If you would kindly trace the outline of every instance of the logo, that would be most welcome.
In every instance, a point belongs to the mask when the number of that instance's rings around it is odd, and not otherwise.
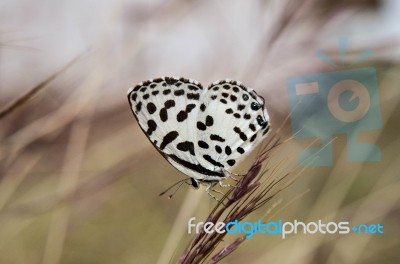
[[[226,223],[224,222],[203,222],[193,223],[197,219],[193,217],[188,220],[188,234],[204,232],[208,234],[217,233],[222,234],[226,232],[228,234],[244,234],[248,240],[256,234],[279,235],[282,239],[286,239],[290,234],[304,234],[313,235],[318,233],[329,235],[338,234],[342,235],[349,234],[352,232],[358,234],[384,234],[383,230],[384,226],[380,224],[362,224],[351,226],[348,221],[336,222],[330,222],[326,223],[321,220],[306,223],[295,220],[292,222],[285,222],[281,220],[275,221],[270,221],[265,223],[260,220],[253,222],[240,222],[237,220]]]
[[[336,134],[347,134],[347,154],[348,160],[357,161],[375,161],[380,160],[381,154],[379,148],[373,144],[360,142],[356,132],[380,129],[382,125],[379,101],[377,76],[375,68],[371,67],[350,69],[291,77],[287,81],[287,86],[292,132],[293,136],[298,139],[311,138],[320,138],[320,147],[309,147],[301,153],[299,159],[300,164],[311,166],[331,166],[333,162],[332,153],[332,137]],[[347,42],[346,38],[340,38],[339,42],[341,51],[342,65],[344,66]],[[339,67],[334,63],[322,51],[318,50],[316,55],[333,67]],[[367,49],[350,65],[359,63],[371,54],[371,50]]]

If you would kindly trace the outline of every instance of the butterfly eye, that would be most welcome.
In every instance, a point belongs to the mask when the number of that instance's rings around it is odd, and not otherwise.
[[[251,109],[255,111],[260,109],[261,107],[261,105],[255,102],[254,101],[251,105]]]
[[[260,115],[258,117],[257,115],[257,120],[258,124],[262,127],[265,127],[266,123]]]
[[[249,98],[250,97],[246,94],[244,94],[243,97],[242,97],[244,101],[247,101]]]

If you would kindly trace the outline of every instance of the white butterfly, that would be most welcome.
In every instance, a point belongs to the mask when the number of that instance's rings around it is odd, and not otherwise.
[[[232,167],[250,151],[270,129],[268,112],[264,109],[264,99],[251,89],[235,81],[225,80],[214,83],[205,90],[199,82],[182,78],[163,77],[143,82],[128,91],[128,100],[134,115],[143,131],[157,149],[176,169],[189,176],[193,187],[198,188],[200,184],[206,185],[209,195],[209,189],[217,183],[222,186],[221,181],[229,177]]]

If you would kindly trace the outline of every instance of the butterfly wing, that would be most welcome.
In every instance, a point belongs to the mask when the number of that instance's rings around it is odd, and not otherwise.
[[[197,157],[200,163],[205,167],[211,166],[216,170],[224,170],[231,171],[230,169],[250,151],[269,130],[269,118],[268,114],[264,108],[264,99],[256,94],[252,89],[246,87],[235,81],[225,80],[211,85],[206,91],[203,97],[203,104],[200,105],[197,121],[195,125],[197,129],[197,137],[199,149]]]
[[[198,83],[194,81],[181,78],[174,78],[166,77],[150,80],[142,83],[136,86],[128,92],[128,99],[133,113],[143,131],[152,143],[159,151],[175,168],[191,177],[198,179],[203,179],[205,175],[209,175],[222,176],[221,173],[210,171],[199,163],[197,158],[195,142],[197,142],[197,134],[195,133],[196,121],[200,107],[200,103],[204,94],[203,87]]]

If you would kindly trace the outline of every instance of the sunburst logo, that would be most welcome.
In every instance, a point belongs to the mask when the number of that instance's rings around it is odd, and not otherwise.
[[[316,56],[334,68],[335,71],[290,77],[287,81],[287,88],[291,118],[291,123],[293,136],[298,139],[319,137],[320,141],[320,147],[310,147],[301,153],[299,159],[301,164],[315,166],[329,166],[333,164],[332,153],[332,137],[336,134],[347,134],[347,156],[349,160],[362,161],[366,160],[371,161],[380,160],[380,149],[372,143],[360,143],[357,137],[357,132],[380,129],[382,125],[379,103],[378,86],[375,67],[351,68],[364,60],[373,53],[370,49],[366,49],[353,61],[346,64],[347,39],[341,36],[339,43],[341,63],[339,65],[333,61],[321,50],[317,50]]]

